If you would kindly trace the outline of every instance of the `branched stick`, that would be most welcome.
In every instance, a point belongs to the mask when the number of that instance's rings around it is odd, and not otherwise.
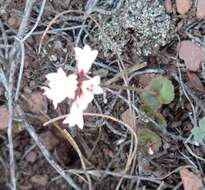
[[[13,190],[16,190],[16,186],[15,167],[15,163],[13,147],[12,129],[13,119],[13,80],[15,71],[19,56],[19,51],[18,46],[19,46],[17,41],[15,41],[12,49],[10,55],[10,66],[8,84],[8,103],[9,117],[7,133],[9,146],[9,161],[10,171],[11,185]],[[17,36],[17,38],[21,39],[25,33],[28,21],[32,9],[33,1],[31,0],[27,0],[24,12],[24,16],[19,29]]]
[[[33,27],[26,35],[22,40],[24,41],[30,37],[31,34],[32,36],[32,34],[38,25],[43,14],[44,8],[45,8],[46,0],[43,0],[42,3],[40,11],[38,16],[36,22]]]
[[[24,66],[25,60],[25,49],[23,41],[20,40],[19,43],[20,43],[21,51],[21,61],[19,73],[19,77],[18,78],[16,91],[15,96],[15,102],[17,102],[19,95],[21,81],[23,73]]]
[[[38,25],[42,16],[44,8],[45,8],[46,0],[43,0],[41,7],[40,12],[37,18],[37,20],[33,27],[25,36],[25,37],[22,36],[23,39],[16,38],[17,42],[18,40],[20,44],[21,54],[21,62],[20,66],[19,75],[18,79],[16,92],[15,97],[15,102],[17,102],[19,95],[21,81],[23,73],[24,66],[25,50],[24,45],[24,41],[30,37]]]
[[[139,179],[143,181],[148,181],[158,184],[160,184],[162,179],[160,178],[145,177],[136,175],[130,175],[123,172],[115,172],[111,171],[97,170],[87,170],[88,173],[94,176],[99,177],[100,177],[105,174],[109,176],[120,177],[122,177],[128,179]],[[80,174],[84,172],[83,170],[76,170],[70,169],[72,170],[68,170],[69,172],[78,173]]]

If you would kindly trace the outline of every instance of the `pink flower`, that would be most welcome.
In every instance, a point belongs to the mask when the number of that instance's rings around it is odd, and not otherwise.
[[[46,79],[47,78],[49,82],[48,86],[50,87],[42,87],[45,91],[44,93],[47,97],[53,101],[53,104],[55,109],[57,108],[57,104],[61,102],[67,97],[71,99],[74,99],[75,97],[75,92],[77,88],[77,75],[73,74],[66,76],[66,75],[62,68],[59,68],[56,73],[51,73],[46,75]]]
[[[91,67],[91,66],[96,58],[98,53],[98,51],[96,50],[91,50],[91,48],[87,45],[85,45],[83,49],[79,48],[80,47],[75,47],[74,49],[75,51],[77,63],[77,68],[80,75],[80,73],[87,74]]]

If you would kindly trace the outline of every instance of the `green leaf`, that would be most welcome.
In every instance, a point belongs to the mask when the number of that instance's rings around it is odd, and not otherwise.
[[[199,126],[200,128],[204,128],[205,130],[205,117],[204,117],[200,119],[199,122]]]
[[[160,107],[161,105],[159,98],[156,96],[154,92],[149,91],[145,91],[141,93],[140,96],[141,100],[145,106],[151,108],[149,109],[154,110]]]
[[[174,93],[174,86],[173,86],[171,81],[167,79],[165,80],[163,80],[163,85],[160,91],[160,97],[162,101],[163,104],[168,104],[172,102],[174,98],[175,94]]]
[[[200,119],[199,122],[199,126],[192,129],[192,131],[191,131],[194,137],[194,140],[200,143],[202,143],[205,138],[205,117],[204,117]]]
[[[160,76],[161,77],[156,78],[151,81],[149,86],[147,87],[145,91],[140,94],[140,98],[143,104],[141,106],[141,110],[145,112],[148,116],[152,117],[156,122],[163,126],[166,126],[167,124],[165,118],[159,113],[159,109],[162,105],[163,104],[168,104],[173,100],[175,95],[174,92],[174,87],[171,81],[164,77]]]
[[[138,134],[139,142],[140,145],[145,146],[148,144],[146,143],[151,143],[153,146],[154,151],[158,151],[158,150],[161,146],[162,144],[160,136],[151,130],[151,129],[145,128],[142,129],[141,128]]]
[[[164,77],[159,77],[159,78],[152,80],[151,83],[150,88],[151,86],[151,90],[155,91],[157,93],[162,104],[168,104],[172,101],[173,101],[175,95],[174,92],[174,87],[171,81]]]
[[[152,116],[154,116],[154,120],[159,124],[162,126],[166,126],[167,124],[166,119],[164,117],[161,113],[155,112],[156,113]]]
[[[158,77],[160,78],[156,78],[151,81],[150,88],[156,92],[159,92],[163,85],[162,81],[163,79],[163,77]]]
[[[167,123],[166,120],[163,115],[155,110],[156,111],[151,111],[147,110],[149,111],[147,112],[143,110],[146,114],[147,113],[148,116],[150,117],[159,124],[164,127],[166,127]],[[150,122],[149,122],[149,126],[155,126]]]
[[[156,111],[154,110],[148,106],[146,105],[141,105],[140,109],[141,107],[141,111],[145,112],[146,113],[149,115],[150,115],[154,112]]]

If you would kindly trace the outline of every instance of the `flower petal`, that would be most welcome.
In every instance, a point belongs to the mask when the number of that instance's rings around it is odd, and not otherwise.
[[[99,86],[100,82],[100,76],[96,76],[86,81],[83,81],[82,88],[85,92],[85,88],[86,89],[94,94],[99,94],[103,93],[103,89]]]
[[[59,96],[54,94],[51,89],[46,87],[42,87],[43,90],[44,88],[44,95],[45,95],[50,99],[51,99],[55,109],[57,108],[57,104],[61,102],[64,98],[65,97]]]
[[[46,76],[46,77],[49,81],[48,86],[50,87],[42,87],[45,91],[44,93],[48,98],[52,100],[55,108],[57,107],[57,104],[61,102],[67,97],[71,99],[73,99],[75,98],[75,94],[77,87],[77,76],[73,74],[72,74],[67,77],[65,72],[64,72],[62,68],[59,68],[57,72],[55,73],[51,73],[47,75]]]
[[[76,104],[80,109],[85,110],[90,102],[93,102],[91,101],[95,98],[94,97],[93,93],[92,93],[88,91],[84,91],[82,95],[81,96],[76,98],[75,103],[76,101]]]
[[[99,86],[96,86],[94,89],[94,94],[102,94],[103,93],[103,89]]]
[[[65,72],[64,72],[62,68],[59,68],[56,73],[50,73],[46,75],[46,77],[49,81],[53,81],[54,79],[59,78],[63,80],[66,80],[66,76],[67,77]]]
[[[100,82],[100,77],[98,76],[96,76],[88,80],[82,82],[81,91],[82,89],[82,94],[76,97],[75,102],[78,107],[82,110],[85,110],[90,102],[94,99],[94,94],[99,94],[103,93],[103,89],[99,86]]]
[[[75,98],[75,94],[77,89],[77,83],[78,83],[77,79],[77,75],[73,74],[72,74],[67,77],[67,81],[66,86],[68,87],[65,87],[67,91],[67,97],[71,99],[74,99]]]
[[[76,56],[77,64],[77,68],[79,73],[83,71],[84,74],[88,73],[88,71],[89,71],[92,64],[96,58],[98,53],[98,51],[96,50],[91,50],[90,46],[86,45],[85,45],[83,49],[82,49],[78,47],[76,47],[74,48]]]
[[[72,127],[76,125],[81,129],[83,129],[84,122],[83,117],[83,112],[74,102],[71,107],[70,113],[63,122],[65,125],[66,123],[69,124],[69,127]]]

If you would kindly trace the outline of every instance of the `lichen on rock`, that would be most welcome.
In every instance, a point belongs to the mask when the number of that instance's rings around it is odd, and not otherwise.
[[[169,42],[170,38],[170,32],[172,28],[173,24],[170,15],[166,14],[164,6],[159,0],[118,0],[118,2],[122,2],[120,7],[116,11],[116,6],[115,4],[113,14],[106,15],[106,1],[100,0],[100,10],[104,9],[103,8],[103,2],[104,4],[105,10],[103,15],[103,11],[96,12],[97,20],[101,25],[104,33],[111,39],[112,43],[109,43],[99,31],[96,37],[101,43],[104,49],[108,52],[113,52],[113,48],[115,45],[117,52],[122,53],[130,39],[129,31],[132,30],[132,39],[133,37],[135,42],[132,47],[135,48],[138,55],[145,55],[145,56],[156,53],[160,47],[165,45]],[[107,11],[107,12],[112,13],[112,10]],[[116,1],[112,0],[114,1],[116,5]]]

